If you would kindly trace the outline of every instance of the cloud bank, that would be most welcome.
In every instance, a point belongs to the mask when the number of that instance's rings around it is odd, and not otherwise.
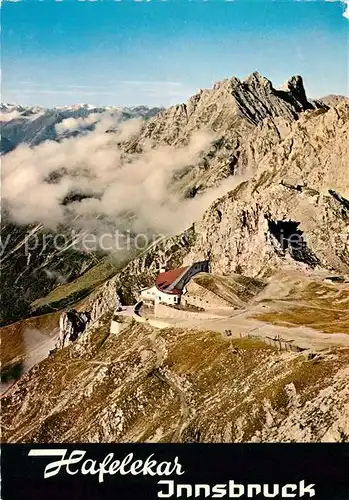
[[[48,141],[33,148],[23,144],[5,156],[2,161],[2,199],[13,220],[22,225],[42,223],[49,229],[57,229],[60,223],[75,229],[98,233],[113,230],[127,229],[135,233],[149,233],[174,234],[186,228],[219,196],[234,188],[242,180],[235,177],[225,181],[222,185],[192,199],[184,199],[171,188],[174,174],[197,163],[215,138],[214,134],[204,131],[195,133],[185,147],[160,146],[156,148],[146,146],[141,153],[126,153],[122,144],[139,134],[143,123],[140,118],[116,124],[116,118],[108,115],[96,124],[94,131],[58,142]],[[69,119],[59,124],[59,130],[77,130],[92,121],[94,117],[85,119]],[[105,133],[112,126],[117,127],[113,133]]]

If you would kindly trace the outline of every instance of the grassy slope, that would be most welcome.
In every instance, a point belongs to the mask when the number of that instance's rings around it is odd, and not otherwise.
[[[245,304],[246,303],[259,292],[263,289],[264,285],[261,281],[252,278],[248,278],[237,274],[230,276],[220,276],[206,273],[202,273],[192,279],[198,285],[219,297],[224,301],[232,306]]]
[[[349,334],[349,287],[338,289],[332,285],[328,284],[318,284],[312,283],[303,290],[291,296],[287,297],[282,300],[283,310],[279,311],[270,311],[266,313],[254,316],[254,318],[262,321],[271,323],[276,325],[294,327],[301,325],[307,326],[326,333],[345,333]]]
[[[119,263],[114,262],[111,257],[105,257],[104,259],[77,279],[69,283],[58,286],[46,296],[35,301],[31,304],[32,310],[56,310],[60,309],[68,304],[72,304],[85,297],[96,288],[124,266]]]
[[[247,441],[266,424],[265,404],[269,404],[282,420],[288,415],[290,401],[285,387],[292,382],[298,394],[300,407],[307,408],[307,402],[321,391],[340,368],[349,365],[349,349],[340,350],[335,356],[321,357],[308,362],[303,355],[280,353],[258,342],[247,340],[227,341],[214,332],[173,329],[167,329],[155,332],[147,327],[132,323],[118,336],[109,334],[109,317],[105,317],[100,325],[85,342],[72,345],[40,363],[38,367],[25,376],[3,399],[3,441],[49,442],[72,441],[104,441],[125,442],[155,440],[166,442],[173,441],[183,423],[179,441],[190,441],[199,434],[201,441]]]
[[[17,378],[16,374],[20,374],[22,368],[22,364],[26,354],[26,347],[24,337],[26,331],[33,330],[38,330],[43,335],[49,335],[54,329],[58,327],[59,319],[59,313],[54,313],[25,319],[0,328],[1,350],[1,375],[2,381],[6,381],[7,378],[11,379],[12,377]]]

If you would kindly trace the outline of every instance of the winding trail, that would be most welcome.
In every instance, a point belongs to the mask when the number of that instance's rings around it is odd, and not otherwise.
[[[154,330],[150,337],[153,352],[156,354],[156,363],[154,372],[154,376],[159,380],[163,382],[169,386],[177,395],[180,401],[181,413],[177,426],[173,434],[172,438],[172,442],[180,442],[180,438],[185,428],[188,426],[190,414],[190,407],[186,399],[186,395],[184,391],[174,382],[159,371],[164,361],[166,355],[164,349],[161,349],[158,344],[159,336],[159,331]]]

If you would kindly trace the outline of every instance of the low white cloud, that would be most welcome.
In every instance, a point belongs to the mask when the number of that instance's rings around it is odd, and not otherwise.
[[[188,217],[188,212],[182,212],[181,201],[170,189],[173,175],[180,170],[196,163],[213,139],[213,135],[206,132],[195,133],[187,146],[180,148],[162,146],[155,149],[146,146],[142,153],[127,154],[117,145],[129,140],[139,132],[142,126],[142,119],[130,120],[119,124],[115,133],[105,133],[108,127],[115,125],[115,117],[110,116],[97,123],[94,131],[78,137],[66,139],[61,142],[48,141],[36,147],[31,148],[23,144],[4,157],[2,163],[3,173],[2,198],[9,210],[13,219],[19,224],[43,223],[49,227],[55,227],[60,223],[70,223],[74,220],[84,221],[88,226],[95,225],[96,216],[113,221],[117,224],[128,215],[132,215],[129,223],[134,231],[175,231]],[[82,193],[90,195],[90,198],[65,206],[61,203],[70,193]],[[86,119],[69,120],[60,123],[59,129],[75,129],[86,123]]]
[[[2,163],[2,199],[12,218],[18,224],[43,223],[46,227],[56,229],[61,222],[72,229],[87,231],[98,236],[107,231],[128,229],[134,233],[175,234],[189,226],[219,196],[234,188],[242,179],[232,178],[192,199],[184,199],[182,194],[173,189],[173,177],[181,171],[195,166],[210,147],[216,135],[207,131],[200,131],[192,135],[187,145],[180,147],[164,145],[154,148],[144,142],[140,153],[132,145],[132,139],[139,135],[143,122],[139,119],[118,123],[114,133],[105,133],[109,126],[116,125],[114,116],[97,123],[94,131],[58,142],[48,141],[33,148],[23,144],[4,156]],[[68,195],[81,193],[90,197],[66,205],[62,203]],[[60,124],[68,129],[79,127],[81,123],[80,119]]]
[[[347,19],[349,19],[349,0],[327,0],[325,1],[338,3],[344,5],[344,9],[343,16]]]
[[[88,127],[92,125],[98,125],[102,129],[107,129],[109,125],[114,125],[117,121],[116,112],[113,117],[107,113],[92,113],[85,117],[80,117],[76,118],[70,117],[57,124],[55,127],[57,133],[63,133],[67,131],[71,131],[70,132],[83,129]],[[121,120],[121,112],[119,115]]]

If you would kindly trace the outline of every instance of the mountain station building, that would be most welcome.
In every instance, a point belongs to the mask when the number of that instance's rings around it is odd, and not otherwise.
[[[185,292],[185,286],[188,284],[192,277],[201,272],[209,272],[209,266],[208,261],[201,261],[185,267],[169,270],[162,269],[160,273],[157,277],[153,286],[149,288],[142,288],[139,299],[148,304],[163,303],[172,305],[176,305],[180,304],[182,294]]]

